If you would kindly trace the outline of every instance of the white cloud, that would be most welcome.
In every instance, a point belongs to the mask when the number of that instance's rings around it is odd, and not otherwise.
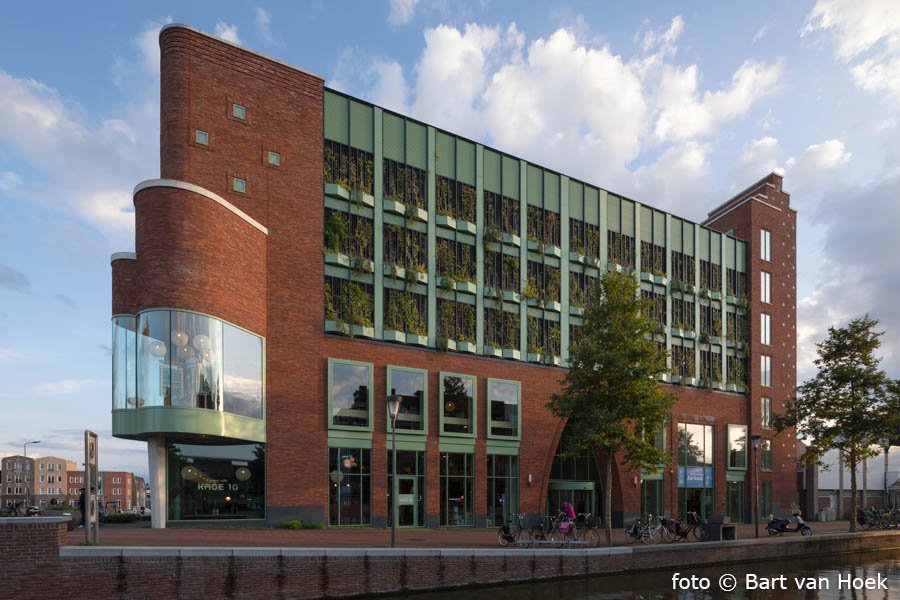
[[[664,68],[656,101],[661,110],[655,126],[655,135],[661,140],[678,140],[706,134],[722,123],[744,115],[755,102],[774,91],[783,71],[783,64],[780,60],[773,64],[768,64],[747,60],[733,73],[730,88],[713,92],[708,90],[703,93],[702,100],[698,92],[699,67],[693,64],[684,69],[669,66]]]
[[[218,21],[214,28],[214,34],[222,39],[232,43],[240,45],[242,43],[238,35],[238,27],[235,25],[231,25],[223,21]]]
[[[835,57],[845,64],[860,57],[862,61],[851,68],[853,79],[860,88],[871,93],[884,92],[891,98],[900,98],[900,12],[896,3],[890,0],[819,0],[807,17],[801,35],[817,32],[827,32],[835,44]]]
[[[36,395],[43,396],[50,396],[69,395],[81,393],[88,390],[111,385],[109,380],[86,378],[84,379],[65,379],[53,382],[46,382],[34,385],[32,390]]]
[[[84,109],[70,100],[64,100],[54,88],[32,78],[19,78],[0,70],[0,142],[7,143],[33,170],[27,181],[18,181],[18,191],[30,201],[78,216],[121,246],[130,247],[133,243],[133,209],[131,191],[135,183],[158,174],[159,91],[158,86],[159,52],[157,39],[161,23],[151,23],[132,40],[136,56],[116,60],[114,75],[124,87],[125,94],[131,101],[119,107],[113,116],[87,115]]]
[[[756,44],[756,42],[762,39],[768,34],[769,25],[767,24],[761,27],[752,38],[752,44]]]
[[[810,145],[801,155],[789,158],[786,163],[786,174],[790,179],[792,188],[795,192],[793,205],[799,209],[812,207],[824,191],[832,187],[840,176],[840,167],[850,162],[852,155],[841,140],[831,139],[818,144]]]
[[[780,170],[778,159],[780,148],[778,140],[770,135],[745,143],[737,160],[731,169],[727,178],[730,185],[730,192],[736,192],[745,188],[749,184],[759,179],[770,172]]]
[[[256,7],[255,20],[260,37],[269,45],[281,46],[282,42],[274,36],[271,30],[271,13],[267,10],[261,7]]]
[[[12,363],[16,360],[25,356],[22,352],[9,348],[0,347],[0,365]]]
[[[0,190],[4,191],[8,191],[21,184],[22,182],[20,177],[15,172],[9,171],[0,171]]]
[[[388,22],[393,25],[406,25],[413,19],[416,7],[420,0],[389,0],[389,7]]]
[[[743,118],[764,96],[777,92],[784,64],[747,61],[737,67],[725,87],[701,89],[702,72],[698,64],[676,64],[677,44],[685,33],[685,21],[678,15],[658,31],[642,32],[635,40],[641,50],[632,58],[617,53],[606,43],[562,27],[548,36],[530,40],[512,23],[505,27],[469,24],[464,27],[441,25],[424,31],[425,45],[411,77],[395,61],[366,56],[358,49],[345,49],[331,85],[352,93],[389,102],[391,107],[407,106],[412,116],[546,165],[626,193],[652,190],[653,197],[638,197],[672,206],[718,201],[710,184],[709,154],[714,149],[708,139],[721,125]],[[667,184],[675,177],[679,185]]]

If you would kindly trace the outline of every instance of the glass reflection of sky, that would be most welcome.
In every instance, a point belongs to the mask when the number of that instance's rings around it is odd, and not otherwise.
[[[507,382],[497,382],[495,381],[490,383],[491,387],[490,396],[492,402],[501,402],[505,404],[510,404],[514,405],[518,404],[518,387],[516,384]]]
[[[360,387],[364,387],[368,389],[369,381],[368,366],[339,363],[333,363],[333,372],[332,403],[334,409],[343,408],[350,409],[354,403],[354,394]]]

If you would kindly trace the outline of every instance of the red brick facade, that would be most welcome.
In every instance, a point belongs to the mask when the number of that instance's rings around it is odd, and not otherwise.
[[[438,423],[439,371],[466,373],[478,377],[477,437],[475,449],[475,515],[486,515],[486,377],[499,377],[521,381],[522,423],[519,471],[520,509],[529,512],[544,511],[551,465],[563,426],[545,407],[564,372],[560,369],[326,335],[323,328],[323,80],[186,28],[172,25],[161,33],[161,178],[192,183],[221,197],[267,229],[265,233],[209,197],[184,189],[149,187],[136,194],[136,261],[116,260],[113,264],[113,312],[133,313],[154,307],[179,308],[208,314],[248,329],[266,339],[267,518],[275,523],[291,517],[327,521],[328,487],[327,358],[345,358],[374,364],[374,433],[372,443],[372,521],[385,520],[387,442],[385,409],[386,365],[399,365],[428,370],[429,423]],[[776,195],[782,210],[771,215],[755,205],[739,209],[714,222],[715,228],[734,227],[736,236],[750,240],[752,294],[758,296],[758,250],[751,234],[762,223],[773,227],[773,253],[780,268],[773,271],[778,309],[773,316],[773,337],[778,343],[775,390],[781,403],[794,383],[794,215],[779,187]],[[759,429],[759,367],[752,369],[751,396],[674,387],[679,396],[667,437],[672,444],[680,421],[715,425],[716,503],[725,497],[726,424],[749,424]],[[435,426],[427,437],[426,502],[429,522],[436,522],[439,503],[438,438]],[[797,493],[789,444],[776,440],[777,504],[787,505]],[[640,484],[632,473],[616,472],[613,490],[613,512],[636,513],[640,505]],[[673,464],[663,475],[666,510],[677,514],[677,468]],[[232,177],[247,181],[247,193],[232,192]],[[281,154],[281,165],[273,168],[265,161],[269,150]],[[232,102],[246,106],[245,121],[231,115]],[[197,129],[209,134],[209,145],[194,143]],[[755,320],[751,329],[754,342],[760,335]],[[750,360],[759,362],[753,345]],[[750,317],[759,309],[754,300]]]
[[[795,436],[791,430],[776,436],[774,430],[761,428],[761,397],[772,398],[772,413],[784,413],[785,404],[796,388],[796,211],[791,208],[789,195],[782,190],[782,176],[772,173],[710,213],[706,225],[721,231],[732,230],[735,236],[747,242],[749,285],[750,350],[748,368],[750,392],[747,401],[751,427],[750,434],[760,434],[764,440],[771,440],[773,471],[760,471],[760,482],[772,482],[774,510],[784,509],[797,502],[795,465],[797,461]],[[763,354],[771,357],[771,387],[762,386],[760,358]],[[761,314],[771,315],[771,345],[761,344]],[[761,272],[771,274],[771,302],[761,302]],[[771,260],[763,260],[761,250],[761,229],[770,231]]]

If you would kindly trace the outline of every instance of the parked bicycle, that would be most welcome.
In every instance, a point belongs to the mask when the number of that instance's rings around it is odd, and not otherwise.
[[[523,525],[525,514],[512,514],[504,525],[498,529],[498,540],[500,545],[505,547],[511,544],[518,544],[523,531]],[[513,521],[515,521],[515,527],[511,526]]]

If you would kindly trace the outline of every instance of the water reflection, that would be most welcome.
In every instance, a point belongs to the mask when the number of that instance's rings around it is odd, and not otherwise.
[[[897,552],[849,555],[773,563],[766,562],[698,569],[681,568],[632,576],[613,576],[425,594],[388,597],[397,600],[401,598],[414,598],[418,600],[543,600],[549,598],[556,600],[594,600],[627,598],[645,600],[707,600],[725,598],[734,599],[814,600],[900,600],[900,559]],[[708,591],[685,591],[673,590],[673,574],[676,570],[688,578],[693,575],[709,579],[710,587]],[[847,578],[871,579],[873,585],[880,575],[887,589],[848,589]],[[724,592],[719,589],[719,578],[726,573],[733,574],[739,584],[734,592]],[[747,574],[757,577],[760,584],[765,576],[771,589],[746,590]],[[798,589],[811,581],[805,578],[814,578],[813,582],[818,589]],[[843,589],[839,589],[839,577],[844,579]],[[773,579],[785,575],[785,580]]]

